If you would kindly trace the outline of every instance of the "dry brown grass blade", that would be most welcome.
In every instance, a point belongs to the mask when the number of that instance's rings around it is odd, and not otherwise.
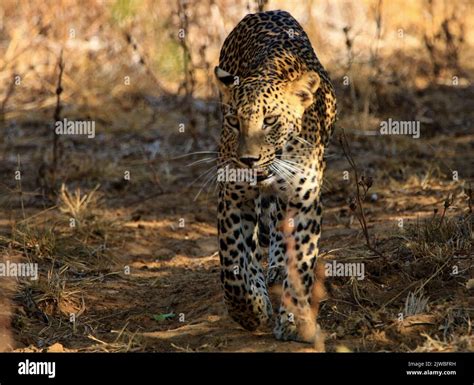
[[[94,208],[97,203],[97,197],[96,193],[100,187],[99,183],[89,192],[85,193],[81,193],[81,189],[77,188],[72,194],[63,183],[62,183],[59,195],[59,202],[58,207],[61,212],[70,215],[80,224],[90,211],[90,210]]]

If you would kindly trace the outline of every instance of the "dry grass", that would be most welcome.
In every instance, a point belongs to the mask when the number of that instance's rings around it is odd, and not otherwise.
[[[407,227],[404,233],[404,237],[406,241],[406,246],[415,257],[430,257],[438,260],[442,260],[457,255],[468,255],[471,251],[473,247],[473,240],[472,238],[474,217],[470,214],[465,214],[454,217],[443,217],[435,213],[430,219],[418,220],[413,224]]]
[[[89,210],[97,205],[97,197],[96,192],[100,186],[98,185],[91,191],[89,193],[81,194],[80,188],[77,188],[74,193],[70,193],[65,185],[63,183],[59,195],[59,203],[58,207],[61,212],[70,216],[73,221],[70,221],[71,227],[75,227],[77,222],[77,226],[83,225],[83,221],[87,219],[88,216],[93,215]]]

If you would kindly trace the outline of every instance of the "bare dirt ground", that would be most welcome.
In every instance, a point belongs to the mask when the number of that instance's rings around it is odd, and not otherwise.
[[[220,287],[215,225],[216,211],[214,185],[209,186],[194,200],[203,183],[190,184],[207,168],[198,166],[185,167],[194,159],[167,159],[173,175],[172,181],[155,183],[149,168],[165,160],[147,161],[138,150],[146,145],[149,132],[143,131],[127,143],[138,152],[128,151],[118,161],[117,169],[131,169],[131,180],[105,178],[90,203],[76,211],[77,227],[70,229],[68,217],[74,216],[62,194],[55,205],[45,204],[45,197],[25,183],[22,196],[12,190],[4,197],[9,203],[2,210],[3,256],[22,255],[40,264],[41,280],[20,282],[11,298],[12,331],[11,345],[15,350],[130,351],[309,351],[311,347],[304,344],[275,341],[269,328],[253,333],[243,330],[226,315]],[[350,169],[335,135],[328,152],[328,166],[323,197],[325,206],[323,237],[321,241],[322,261],[364,262],[365,266],[364,280],[345,277],[327,277],[328,299],[322,303],[319,320],[326,335],[326,350],[377,351],[436,351],[473,350],[470,320],[473,314],[474,296],[466,284],[473,276],[472,241],[472,215],[468,217],[468,198],[459,182],[450,180],[451,170],[460,170],[461,175],[472,171],[473,134],[454,134],[447,129],[422,140],[396,138],[381,143],[380,137],[360,136],[348,133],[353,154],[359,168],[375,179],[364,206],[371,236],[382,257],[368,251],[359,225],[348,205],[348,199],[355,190],[353,182],[343,180],[343,172]],[[409,293],[416,294],[413,306],[426,299],[426,305],[413,314],[406,314]],[[22,126],[32,135],[24,146],[41,151],[34,138],[35,130],[30,121]],[[474,96],[471,88],[451,96],[460,103]],[[33,157],[21,160],[25,171],[35,161]],[[120,157],[119,149],[108,148],[106,156]],[[83,174],[79,169],[78,174],[69,174],[70,185]],[[444,204],[450,193],[453,200],[443,215]],[[2,170],[6,175],[14,167],[13,162]],[[435,99],[441,90],[435,90],[428,100]],[[92,190],[84,186],[80,196]],[[26,219],[21,219],[22,200]],[[76,314],[76,322],[71,322],[71,314]],[[464,119],[473,119],[472,111]],[[72,188],[68,195],[75,197]]]

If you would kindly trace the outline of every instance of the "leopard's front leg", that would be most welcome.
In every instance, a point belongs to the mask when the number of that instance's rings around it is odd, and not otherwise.
[[[255,208],[255,202],[258,192],[258,188],[245,186],[245,189],[236,189],[235,184],[227,183],[220,186],[218,209],[218,229],[219,251],[221,266],[221,279],[224,289],[224,297],[230,316],[245,328],[249,330],[255,330],[258,326],[267,322],[272,313],[271,304],[267,293],[263,271],[260,263],[261,257],[258,239],[258,234],[256,225],[258,220]]]
[[[269,209],[270,213],[270,221],[269,230],[270,234],[269,257],[269,263],[266,281],[269,287],[275,284],[282,284],[286,276],[286,244],[283,232],[283,225],[286,208],[286,203],[279,199],[275,199],[272,203]]]
[[[321,217],[320,190],[318,185],[311,181],[312,177],[308,177],[301,185],[303,186],[300,192],[291,197],[286,211],[285,224],[285,238],[287,246],[286,255],[287,273],[283,283],[283,291],[282,300],[274,330],[274,334],[277,339],[310,342],[314,342],[317,325],[314,312],[311,311],[311,300],[312,290],[315,278],[314,270],[318,253],[318,243],[321,231]]]

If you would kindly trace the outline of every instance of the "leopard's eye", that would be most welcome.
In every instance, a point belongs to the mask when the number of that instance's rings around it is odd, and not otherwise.
[[[231,115],[226,117],[226,120],[231,127],[238,130],[239,128],[239,119],[235,116]]]
[[[278,118],[278,116],[274,115],[276,116],[269,116],[264,118],[264,126],[271,126],[277,122]]]

